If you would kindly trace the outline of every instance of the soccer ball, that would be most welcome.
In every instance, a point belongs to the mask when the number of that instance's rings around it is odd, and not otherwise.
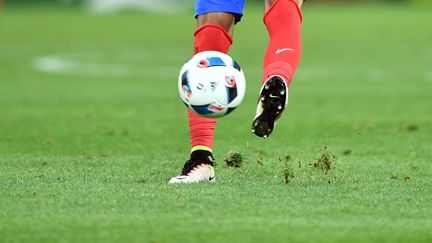
[[[245,94],[246,84],[244,74],[238,63],[229,56],[223,53],[214,51],[204,51],[193,56],[191,60],[184,64],[179,74],[178,85],[180,96],[185,105],[193,112],[201,116],[208,117],[221,117],[228,114],[241,104]]]

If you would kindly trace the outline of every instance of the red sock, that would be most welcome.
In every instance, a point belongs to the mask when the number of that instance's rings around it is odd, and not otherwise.
[[[195,30],[194,39],[194,54],[209,50],[227,53],[232,43],[232,40],[230,36],[224,28],[215,24],[207,24]],[[199,116],[189,110],[188,113],[190,136],[192,151],[199,150],[208,150],[211,152],[213,144],[215,126],[216,126],[216,118],[207,118]]]
[[[273,75],[281,75],[288,83],[288,86],[291,81],[296,69],[299,65],[302,49],[300,31],[302,19],[302,15],[300,9],[294,0],[277,0],[265,14],[263,19],[269,33],[270,38],[264,59],[263,70],[264,68],[263,82]]]

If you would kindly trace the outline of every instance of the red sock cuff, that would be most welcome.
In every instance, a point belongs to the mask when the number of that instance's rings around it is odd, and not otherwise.
[[[296,8],[300,18],[300,22],[302,22],[302,13],[300,8],[296,2],[295,0],[276,0],[266,12],[263,17],[263,21],[267,26],[267,24],[266,20],[269,15],[278,4],[283,1],[287,1],[292,3],[294,4]]]
[[[196,36],[202,31],[208,28],[215,28],[217,30],[221,31],[227,39],[231,45],[233,41],[231,37],[227,31],[221,26],[217,24],[208,23],[196,29],[195,33],[194,31],[194,36]]]
[[[217,51],[227,53],[233,41],[231,37],[227,31],[223,27],[219,25],[210,23],[211,24],[206,24],[197,29],[194,34],[194,54],[205,51]]]
[[[270,64],[264,68],[263,73],[263,83],[272,76],[276,75],[281,76],[284,78],[287,83],[287,85],[290,85],[292,78],[293,77],[295,72],[295,68],[287,62],[277,61]]]

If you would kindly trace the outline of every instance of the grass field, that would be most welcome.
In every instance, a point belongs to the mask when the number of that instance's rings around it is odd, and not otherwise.
[[[291,87],[289,108],[269,140],[261,140],[250,133],[261,72],[261,61],[267,38],[260,9],[248,8],[244,20],[238,25],[231,53],[244,68],[249,83],[244,103],[233,113],[219,121],[214,150],[218,165],[215,184],[167,185],[168,179],[179,171],[190,150],[185,109],[178,96],[177,75],[181,64],[190,57],[194,24],[191,14],[163,15],[133,13],[92,17],[77,10],[60,10],[48,8],[10,9],[0,14],[0,242],[323,242],[432,242],[432,32],[429,25],[432,8],[408,6],[309,6],[305,5],[303,27],[304,53],[301,65]],[[241,168],[226,167],[224,159],[229,151],[240,152],[246,161]],[[323,154],[329,156],[327,163],[317,163]]]

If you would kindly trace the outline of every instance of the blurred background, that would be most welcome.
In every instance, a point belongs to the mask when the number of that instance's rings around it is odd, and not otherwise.
[[[80,6],[92,11],[98,12],[111,11],[119,11],[129,9],[136,10],[140,9],[152,11],[162,11],[166,12],[184,10],[193,8],[193,0],[166,0],[162,1],[142,0],[67,0],[0,0],[3,5],[13,6],[34,5],[47,5],[70,6]],[[432,4],[432,0],[308,0],[309,4],[363,4],[380,3],[403,4],[411,3]],[[246,3],[249,5],[253,4],[262,5],[261,1],[250,0]]]

